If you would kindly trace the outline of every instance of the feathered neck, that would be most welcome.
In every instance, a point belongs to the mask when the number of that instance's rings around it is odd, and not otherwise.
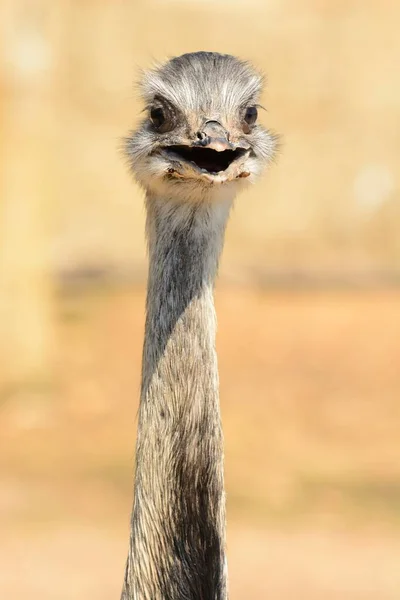
[[[131,540],[123,598],[131,600],[226,600],[225,522],[225,501],[223,481],[223,445],[219,405],[217,360],[215,349],[215,315],[213,299],[213,288],[231,202],[185,204],[157,197],[147,197],[147,229],[150,261],[147,300],[147,310],[136,460],[135,495],[131,528]]]

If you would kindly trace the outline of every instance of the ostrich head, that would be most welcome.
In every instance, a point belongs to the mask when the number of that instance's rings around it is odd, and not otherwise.
[[[142,95],[146,105],[146,115],[138,129],[127,138],[125,150],[131,168],[137,180],[148,193],[187,200],[213,199],[222,194],[234,195],[245,182],[252,181],[274,154],[275,137],[258,123],[258,101],[263,79],[249,64],[229,55],[207,52],[197,52],[174,58],[159,68],[146,72],[141,83]]]

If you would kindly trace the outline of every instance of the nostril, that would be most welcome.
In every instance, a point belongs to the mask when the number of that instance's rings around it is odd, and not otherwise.
[[[196,136],[198,139],[197,145],[202,146],[206,146],[209,144],[210,140],[210,139],[206,132],[200,131],[198,131],[196,135]]]

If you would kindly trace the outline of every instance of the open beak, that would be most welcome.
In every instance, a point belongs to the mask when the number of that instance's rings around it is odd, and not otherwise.
[[[177,159],[188,163],[209,180],[216,181],[216,177],[222,181],[238,177],[247,177],[249,173],[240,168],[246,158],[249,154],[251,149],[249,144],[244,140],[237,144],[232,143],[229,138],[229,134],[219,122],[210,120],[205,122],[200,131],[197,132],[195,141],[188,145],[173,145],[165,147],[164,151],[169,155],[172,160]],[[177,170],[173,166],[167,170],[169,174],[177,174]]]

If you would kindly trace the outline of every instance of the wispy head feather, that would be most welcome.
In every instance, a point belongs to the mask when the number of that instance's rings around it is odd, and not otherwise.
[[[146,103],[158,94],[176,104],[186,106],[191,110],[222,110],[226,111],[250,102],[257,102],[263,83],[263,77],[247,62],[230,55],[207,52],[197,52],[183,55],[172,59],[168,62],[153,69],[144,72],[141,87],[143,97]]]

